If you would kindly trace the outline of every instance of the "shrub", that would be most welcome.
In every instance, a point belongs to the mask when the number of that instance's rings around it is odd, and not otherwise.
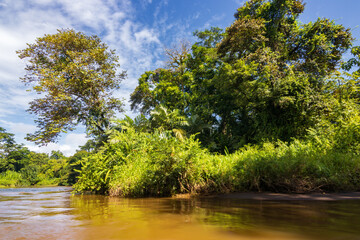
[[[19,186],[21,185],[21,181],[22,177],[20,173],[13,171],[8,170],[8,171],[0,173],[0,186],[10,187],[14,187]]]
[[[167,135],[156,133],[140,133],[128,128],[128,131],[118,132],[112,135],[101,151],[89,156],[83,163],[78,182],[75,186],[75,190],[79,192],[88,191],[99,193],[105,193],[116,196],[136,197],[147,196],[167,196],[183,193],[222,193],[242,191],[306,192],[321,191],[355,191],[360,190],[360,157],[355,148],[349,147],[346,152],[338,146],[331,135],[328,139],[327,144],[320,144],[313,136],[306,140],[294,140],[290,143],[282,142],[270,142],[252,146],[248,145],[231,154],[212,154],[201,148],[199,142],[193,137],[182,140]],[[324,136],[319,136],[324,140]]]
[[[109,193],[113,195],[128,196],[163,196],[183,192],[194,192],[201,179],[200,167],[198,165],[200,159],[198,155],[204,154],[204,150],[201,149],[199,143],[192,137],[182,141],[174,137],[163,134],[137,133],[132,128],[124,132],[118,132],[111,136],[109,141],[100,152],[93,155],[83,161],[83,165],[78,182],[75,186],[76,191],[88,191],[100,193]]]

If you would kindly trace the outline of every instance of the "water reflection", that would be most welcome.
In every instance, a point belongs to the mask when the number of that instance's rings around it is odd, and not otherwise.
[[[320,201],[258,201],[226,199],[211,199],[207,198],[199,199],[126,199],[89,195],[78,195],[72,196],[69,188],[34,188],[32,189],[0,189],[0,239],[200,239],[347,239],[360,239],[360,230],[357,226],[360,222],[360,201],[356,200],[318,202]]]
[[[0,189],[0,239],[57,239],[58,236],[62,236],[58,239],[74,239],[73,232],[68,230],[69,229],[77,224],[70,213],[71,209],[69,200],[71,188],[15,188],[11,189]]]
[[[313,201],[276,201],[278,202],[266,201],[234,200],[223,200],[201,201],[200,208],[205,210],[208,217],[202,219],[207,224],[213,224],[223,228],[230,229],[235,232],[239,233],[245,230],[252,233],[256,233],[258,229],[282,232],[289,232],[304,236],[307,239],[360,239],[360,230],[355,223],[360,223],[360,201],[327,201],[323,202]],[[201,219],[202,214],[198,214]]]

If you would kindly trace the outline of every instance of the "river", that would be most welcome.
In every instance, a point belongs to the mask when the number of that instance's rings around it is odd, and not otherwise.
[[[163,240],[178,239],[186,240],[219,239],[223,240],[234,239],[360,239],[360,200],[330,201],[296,201],[274,200],[254,200],[223,198],[198,198],[194,199],[168,198],[153,198],[131,199],[116,198],[94,195],[71,195],[71,188],[60,187],[50,188],[22,188],[0,189],[0,239],[128,239],[159,239]]]

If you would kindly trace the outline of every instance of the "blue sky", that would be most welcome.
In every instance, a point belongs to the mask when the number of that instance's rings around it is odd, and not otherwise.
[[[46,147],[39,149],[31,143],[24,140],[26,133],[34,132],[36,128],[33,121],[35,117],[26,112],[29,102],[36,96],[32,93],[27,91],[19,79],[23,75],[25,62],[17,58],[15,51],[26,47],[26,43],[32,43],[35,39],[49,33],[55,33],[57,29],[66,28],[72,28],[90,35],[97,35],[114,50],[120,58],[121,70],[126,70],[128,74],[127,79],[123,81],[120,91],[116,92],[116,96],[125,99],[127,114],[133,116],[137,114],[129,111],[128,97],[137,84],[137,79],[144,71],[162,67],[164,58],[163,48],[175,46],[180,40],[194,41],[192,32],[215,26],[224,28],[232,23],[236,9],[244,2],[239,0],[132,0],[0,0],[0,126],[15,134],[17,143],[23,143],[31,149],[37,151],[48,152],[52,150],[62,150],[66,155],[73,154],[78,146],[84,144],[86,140],[83,127],[79,127],[77,131],[62,136],[58,143],[50,144]],[[360,0],[307,0],[304,14],[300,18],[301,22],[315,21],[319,17],[327,17],[351,29],[355,38],[360,39],[360,16],[357,12],[360,8]],[[360,41],[355,41],[356,45],[360,45]]]

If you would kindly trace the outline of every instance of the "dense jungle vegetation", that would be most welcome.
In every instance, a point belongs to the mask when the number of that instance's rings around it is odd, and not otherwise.
[[[165,67],[147,71],[139,78],[137,87],[131,95],[131,108],[142,113],[137,117],[112,120],[115,113],[122,110],[122,103],[110,95],[126,77],[125,73],[116,74],[117,58],[97,36],[90,37],[72,30],[61,30],[56,34],[38,38],[36,43],[18,52],[21,58],[30,59],[26,69],[28,73],[23,79],[24,83],[35,84],[34,91],[49,94],[31,102],[29,111],[39,116],[37,122],[40,130],[28,136],[29,140],[42,144],[53,141],[61,132],[72,129],[78,123],[84,124],[91,139],[83,148],[89,151],[79,152],[67,160],[55,152],[49,157],[29,152],[22,167],[11,163],[10,150],[3,159],[2,174],[26,174],[26,168],[37,165],[46,180],[49,176],[45,169],[49,169],[56,183],[73,183],[75,173],[77,181],[74,186],[76,191],[102,193],[117,196],[167,196],[180,193],[217,193],[241,191],[307,192],[316,191],[360,191],[360,131],[359,100],[360,48],[352,45],[354,41],[350,30],[332,20],[324,18],[305,24],[298,20],[306,5],[300,0],[250,0],[236,10],[234,23],[225,29],[215,27],[194,33],[198,40],[191,46],[183,42],[176,48],[166,50],[167,63]],[[351,53],[351,57],[344,59],[344,53]],[[24,148],[16,145],[17,152]]]
[[[3,128],[0,127],[0,187],[16,187],[36,185],[56,186],[57,185],[71,185],[75,183],[78,173],[74,170],[82,168],[78,163],[79,159],[88,155],[88,152],[84,150],[80,150],[71,157],[66,157],[59,151],[52,151],[50,155],[43,153],[38,153],[31,151],[26,147],[21,144],[17,144],[14,139],[14,135],[8,132]]]

